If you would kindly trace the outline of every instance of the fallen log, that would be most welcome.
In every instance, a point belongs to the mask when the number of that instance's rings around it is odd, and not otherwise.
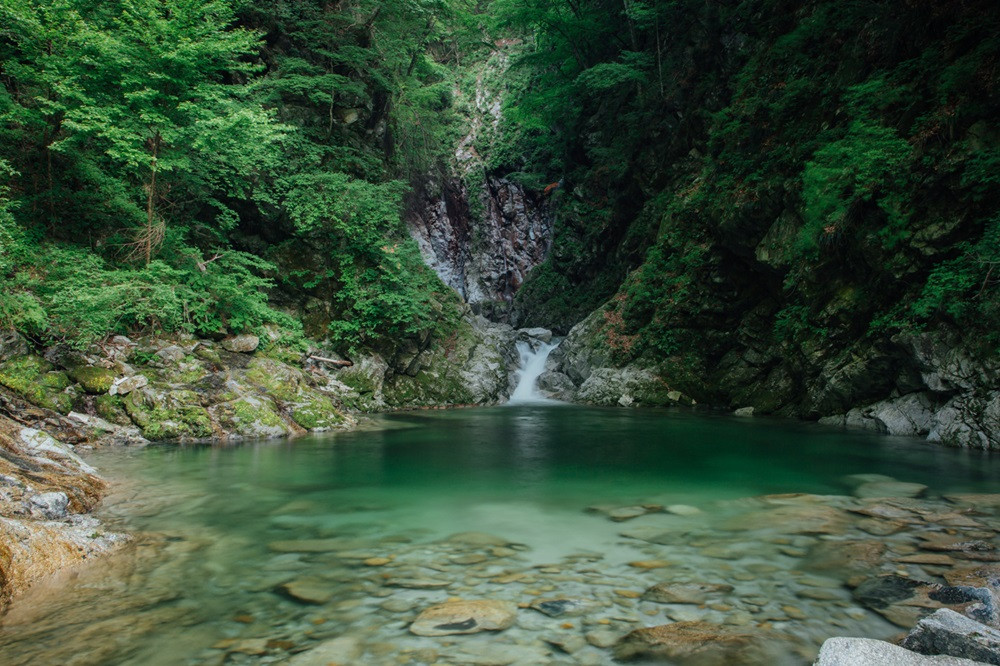
[[[354,362],[343,360],[331,359],[319,356],[314,355],[310,355],[308,359],[330,364],[336,367],[352,367]]]

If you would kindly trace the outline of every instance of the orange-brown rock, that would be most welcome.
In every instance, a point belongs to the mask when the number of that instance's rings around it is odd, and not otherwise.
[[[69,514],[84,514],[93,509],[106,491],[108,485],[73,452],[71,446],[55,439],[45,431],[24,425],[7,415],[10,398],[5,395],[4,410],[0,414],[0,613],[6,608],[12,598],[40,579],[111,549],[123,540],[119,535],[108,535],[96,529],[96,520],[65,522]],[[66,420],[53,413],[46,416],[43,423],[56,431],[74,432]],[[31,425],[43,425],[36,415],[19,412],[22,421],[29,416]]]

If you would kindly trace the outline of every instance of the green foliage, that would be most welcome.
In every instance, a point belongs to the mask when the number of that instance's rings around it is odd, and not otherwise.
[[[799,251],[816,251],[824,238],[832,238],[844,233],[849,224],[848,211],[856,201],[873,202],[885,213],[887,221],[882,234],[888,247],[893,247],[905,237],[906,215],[900,199],[907,175],[902,166],[912,151],[908,143],[898,137],[892,129],[856,120],[849,127],[845,137],[820,148],[806,165],[802,177],[803,216],[805,221],[799,240]]]
[[[1000,214],[988,220],[986,230],[978,242],[961,244],[959,256],[936,266],[929,276],[918,299],[913,303],[911,310],[914,316],[923,321],[944,315],[964,327],[973,327],[1000,319]],[[996,328],[987,331],[993,343],[1000,343]]]
[[[295,177],[287,199],[289,215],[300,234],[333,250],[324,258],[325,272],[298,276],[306,287],[332,282],[335,303],[339,316],[330,324],[330,333],[334,340],[351,348],[385,338],[409,335],[441,325],[447,320],[442,303],[447,298],[443,286],[423,263],[415,243],[406,233],[400,218],[401,198],[406,188],[402,183],[391,181],[378,185],[339,173]]]

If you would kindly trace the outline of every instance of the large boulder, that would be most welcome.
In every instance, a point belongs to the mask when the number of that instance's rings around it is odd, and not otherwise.
[[[944,607],[920,621],[902,643],[903,648],[927,655],[947,655],[969,659],[989,664],[1000,665],[1000,631],[982,624]]]
[[[980,662],[948,656],[925,656],[883,641],[865,638],[856,638],[839,637],[826,640],[823,644],[814,666],[981,666]]]

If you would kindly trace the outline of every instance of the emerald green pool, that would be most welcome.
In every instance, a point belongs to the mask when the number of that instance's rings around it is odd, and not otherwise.
[[[921,503],[950,507],[941,495],[959,492],[1000,493],[1000,459],[982,453],[944,449],[921,441],[825,428],[811,424],[654,410],[598,409],[553,405],[406,413],[376,417],[373,427],[355,432],[226,446],[168,446],[93,452],[87,459],[119,485],[99,513],[108,527],[139,534],[135,544],[57,584],[43,585],[16,604],[0,628],[0,661],[5,664],[163,664],[280,663],[328,638],[356,637],[358,664],[491,663],[613,663],[612,652],[581,638],[596,630],[624,634],[633,628],[679,621],[701,621],[780,632],[785,637],[778,663],[809,664],[824,637],[836,635],[892,636],[903,629],[855,603],[846,584],[852,568],[814,564],[827,543],[871,540],[910,553],[917,532],[937,529],[929,523],[879,537],[860,530],[847,510],[844,525],[803,530],[767,516],[774,505],[847,506],[858,482],[847,475],[879,474],[927,486]],[[503,632],[430,638],[411,635],[406,627],[425,606],[451,598],[512,600],[523,604],[558,595],[599,600],[593,612],[566,621],[522,607],[515,626]],[[649,586],[660,581],[696,581],[731,584],[733,590],[701,604],[658,604],[636,598]],[[607,510],[634,505],[673,507],[620,522],[609,519]],[[941,572],[888,562],[885,566],[932,578]],[[786,492],[841,497],[832,498],[753,499]],[[289,593],[289,581],[309,590],[310,601]],[[983,514],[979,528],[1000,528],[993,514]],[[554,648],[549,639],[567,641],[575,650]],[[470,539],[447,537],[462,532],[487,533]]]

